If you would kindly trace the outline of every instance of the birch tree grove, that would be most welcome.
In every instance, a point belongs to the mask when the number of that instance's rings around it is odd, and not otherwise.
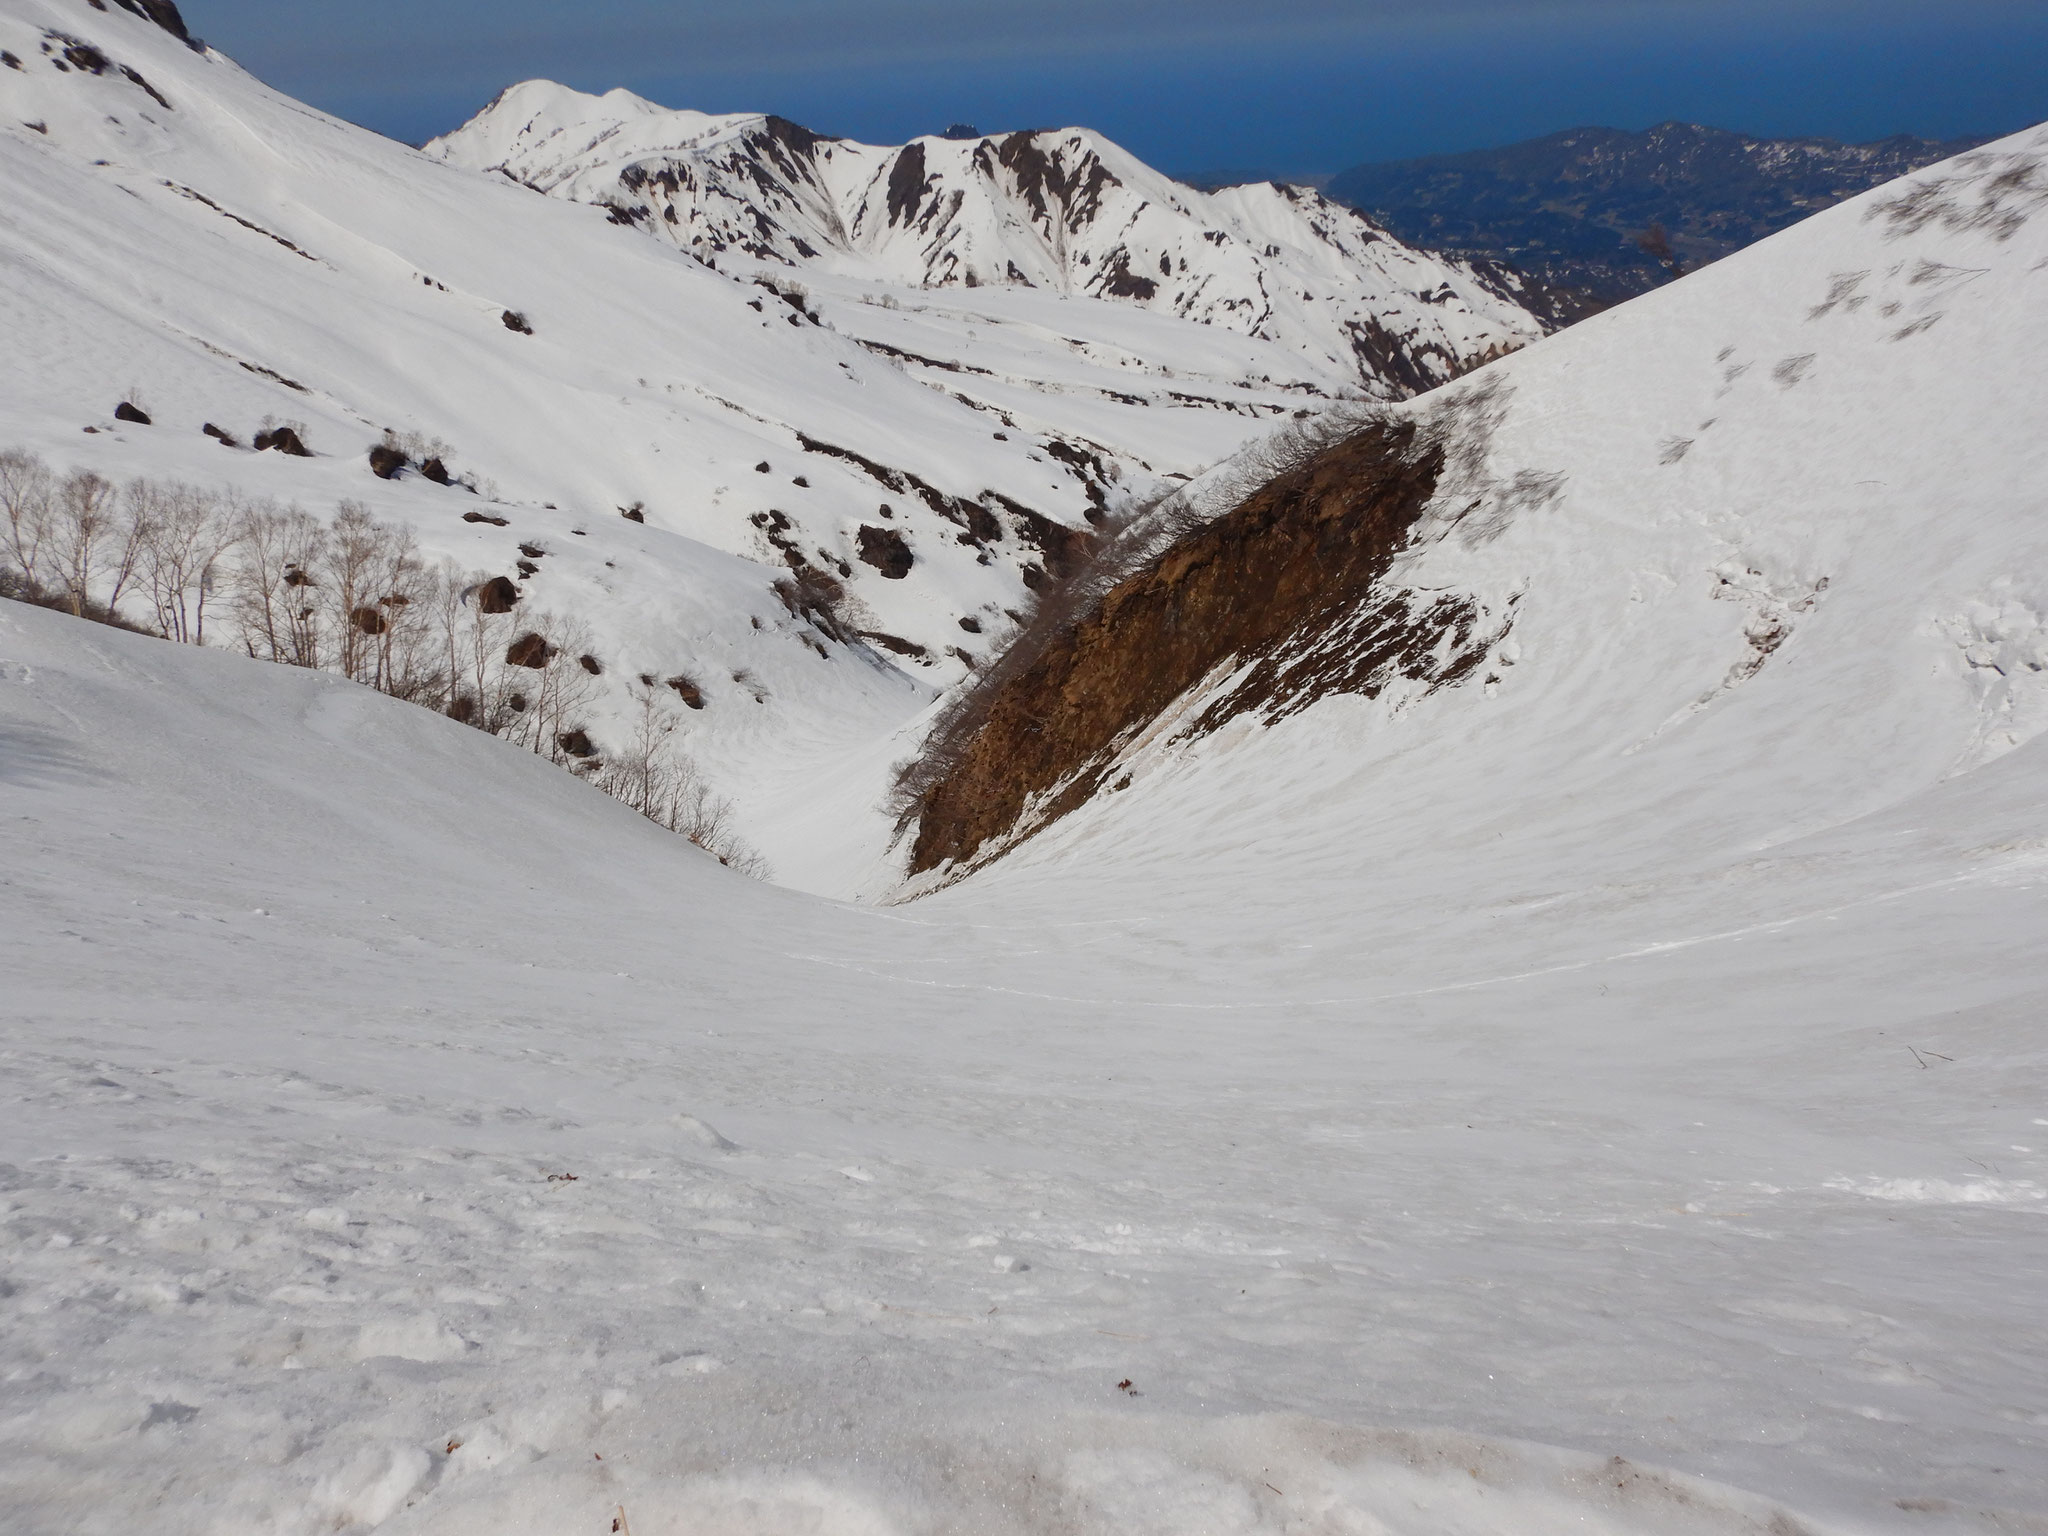
[[[766,877],[765,865],[734,835],[729,804],[709,792],[675,739],[678,725],[651,687],[636,690],[635,738],[622,754],[604,753],[584,724],[602,690],[584,661],[593,645],[585,626],[562,616],[483,600],[492,576],[423,558],[411,528],[379,521],[363,504],[345,500],[325,523],[301,509],[167,480],[136,479],[123,487],[87,469],[59,477],[41,458],[21,450],[0,451],[0,594],[199,646],[223,637],[254,659],[325,671],[437,711],[561,764],[746,873]],[[148,606],[146,626],[121,611],[123,598]]]

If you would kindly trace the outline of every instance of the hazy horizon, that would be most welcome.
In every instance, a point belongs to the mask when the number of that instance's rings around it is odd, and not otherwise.
[[[2009,132],[2048,116],[2048,7],[2016,0],[1896,0],[1702,6],[1690,0],[1279,1],[1256,12],[1211,0],[1059,0],[1033,8],[939,7],[926,0],[887,0],[854,9],[837,0],[765,0],[743,9],[715,1],[597,0],[574,11],[540,0],[431,0],[425,4],[307,0],[286,10],[254,0],[186,0],[191,29],[278,88],[377,131],[414,143],[457,127],[507,84],[541,76],[594,92],[621,86],[673,107],[778,113],[826,134],[891,143],[967,121],[986,131],[1086,124],[1168,171],[1325,175],[1357,163],[1496,146],[1582,125],[1638,129],[1675,118],[1769,136],[1819,135],[1857,143],[1902,132],[1937,139]]]

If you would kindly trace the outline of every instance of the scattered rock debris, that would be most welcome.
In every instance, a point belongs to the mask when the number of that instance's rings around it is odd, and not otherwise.
[[[553,653],[545,637],[537,632],[529,632],[520,636],[509,645],[505,655],[506,664],[536,670],[544,669]]]
[[[877,570],[885,579],[900,580],[907,577],[914,565],[914,556],[901,531],[862,524],[858,531],[858,553],[861,561]]]
[[[510,612],[520,599],[521,595],[517,587],[509,577],[496,576],[481,584],[474,591],[480,611],[493,614]]]
[[[258,451],[275,451],[288,456],[309,458],[314,456],[296,429],[290,426],[279,426],[257,433],[253,440],[253,447]]]

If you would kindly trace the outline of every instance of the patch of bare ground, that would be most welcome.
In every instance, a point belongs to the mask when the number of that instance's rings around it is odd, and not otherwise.
[[[1205,732],[1246,711],[1276,719],[1334,692],[1374,693],[1397,674],[1442,687],[1478,664],[1478,614],[1463,599],[1398,591],[1383,581],[1395,556],[1406,546],[1447,469],[1442,438],[1407,419],[1373,418],[1253,490],[1224,516],[1197,527],[1121,581],[1041,644],[1023,667],[1005,669],[943,724],[904,783],[904,815],[917,823],[910,872],[970,864],[990,845],[1005,845],[1056,820],[1092,797],[1112,770],[1120,746],[1226,661],[1242,667],[1235,684],[1212,701],[1192,729]]]

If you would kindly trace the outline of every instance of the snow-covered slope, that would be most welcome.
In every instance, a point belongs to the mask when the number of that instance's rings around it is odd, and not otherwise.
[[[2048,438],[2038,430],[2048,370],[2048,131],[2035,129],[1896,182],[1390,414],[1423,427],[1409,455],[1436,486],[1364,606],[1444,614],[1423,650],[1464,649],[1445,687],[1404,681],[1396,667],[1349,677],[1353,613],[1311,615],[1260,657],[1205,657],[1158,729],[1133,720],[1105,777],[1134,781],[1018,859],[1127,868],[1138,847],[1179,847],[1195,803],[1220,841],[1173,859],[1220,862],[1186,884],[1192,899],[1230,899],[1239,864],[1293,845],[1333,872],[1421,860],[1441,820],[1389,814],[1402,796],[1469,808],[1473,832],[1517,841],[1565,817],[1581,842],[1570,856],[1623,877],[1643,857],[1666,867],[1676,846],[1715,862],[1874,813],[1992,760],[2048,728]],[[1123,663],[1107,619],[1085,664],[1105,677]],[[1051,686],[1087,690],[1076,672]],[[1283,814],[1280,784],[1300,786]]]
[[[610,1526],[648,1533],[1160,1532],[1775,1536],[1811,1530],[2009,1533],[2046,1508],[2036,1281],[2048,1254],[2037,1019],[2044,990],[2040,741],[1881,817],[1696,876],[1606,884],[1567,811],[1500,842],[1469,800],[1354,789],[1320,811],[1341,836],[1364,801],[1427,823],[1429,865],[1273,848],[1239,868],[1230,921],[1189,921],[1160,875],[1205,875],[1236,830],[1209,803],[1200,856],[1151,847],[1151,886],[1077,864],[1055,903],[968,885],[908,911],[858,911],[741,880],[582,785],[479,733],[335,679],[145,639],[0,602],[0,1416],[0,1521],[12,1536],[128,1531],[552,1536]],[[1295,819],[1298,779],[1265,802],[1278,825]]]
[[[463,128],[426,146],[429,155],[519,181],[552,195],[596,204],[721,266],[784,265],[915,289],[1012,286],[1121,302],[1269,343],[1299,359],[1295,368],[1392,399],[1427,388],[1541,333],[1523,307],[1463,266],[1408,247],[1365,218],[1306,189],[1259,183],[1206,195],[1159,174],[1098,134],[1075,128],[962,140],[926,138],[887,148],[822,137],[783,118],[667,110],[621,89],[596,97],[541,80],[512,87]]]

